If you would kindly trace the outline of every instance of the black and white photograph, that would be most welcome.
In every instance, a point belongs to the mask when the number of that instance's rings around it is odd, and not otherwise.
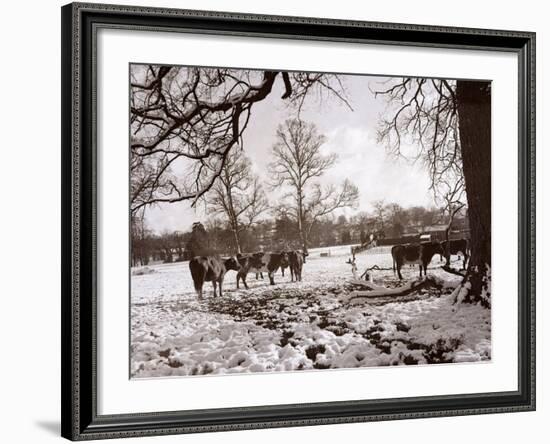
[[[129,65],[130,146],[131,286],[130,375],[136,378],[318,370],[384,366],[464,363],[491,361],[491,82],[485,80],[426,78],[143,64]]]

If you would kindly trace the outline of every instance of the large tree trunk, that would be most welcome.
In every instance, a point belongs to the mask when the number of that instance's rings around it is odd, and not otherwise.
[[[300,240],[302,244],[302,250],[304,253],[308,253],[308,237],[306,233],[305,220],[304,216],[303,203],[302,189],[297,189],[298,197],[298,218],[297,218],[299,237],[300,235]]]
[[[456,94],[463,167],[467,196],[470,233],[471,256],[466,277],[456,294],[459,301],[464,302],[479,303],[490,308],[491,226],[491,87],[490,82],[457,80]]]
[[[242,252],[239,234],[239,230],[238,227],[233,227],[232,229],[236,246],[236,252],[237,254],[241,254]]]
[[[308,241],[307,237],[303,223],[299,223],[299,228],[300,240],[302,244],[302,250],[304,253],[308,253]]]

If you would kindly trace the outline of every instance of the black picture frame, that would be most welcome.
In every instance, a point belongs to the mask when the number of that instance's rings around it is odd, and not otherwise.
[[[246,429],[311,425],[535,410],[535,34],[528,32],[476,29],[294,17],[271,16],[95,4],[72,3],[62,7],[62,98],[62,390],[62,436],[72,440],[111,438]],[[504,392],[301,404],[110,415],[97,415],[96,344],[96,174],[95,44],[96,32],[99,27],[266,37],[383,44],[514,52],[519,60],[519,132],[518,147],[519,169],[519,224],[518,391]]]

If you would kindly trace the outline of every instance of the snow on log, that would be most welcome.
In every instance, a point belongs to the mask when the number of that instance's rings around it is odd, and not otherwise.
[[[419,280],[413,281],[401,287],[389,289],[389,288],[379,286],[366,281],[360,281],[354,280],[350,282],[356,285],[362,286],[368,290],[353,291],[348,295],[342,295],[340,300],[343,302],[354,303],[359,303],[373,298],[406,296],[414,292],[424,288],[434,287],[440,289],[446,286],[446,282],[440,279],[431,276],[429,277],[425,277]]]

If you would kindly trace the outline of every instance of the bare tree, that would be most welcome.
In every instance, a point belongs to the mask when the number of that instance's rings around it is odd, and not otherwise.
[[[200,197],[209,191],[222,171],[229,153],[237,146],[243,147],[243,134],[249,122],[253,105],[263,100],[272,93],[274,83],[278,78],[283,82],[284,92],[281,98],[297,108],[301,108],[306,98],[316,91],[335,95],[345,102],[343,88],[337,76],[328,74],[295,73],[272,71],[264,71],[146,65],[132,65],[130,70],[131,84],[130,106],[131,190],[131,209],[133,213],[145,206],[157,203],[189,200],[193,206]],[[215,169],[208,167],[215,164]]]
[[[373,234],[377,237],[384,237],[389,234],[386,233],[388,220],[389,219],[388,206],[383,199],[379,199],[370,203],[373,208],[373,215],[374,219]]]
[[[300,119],[289,119],[279,126],[277,132],[277,141],[273,147],[272,152],[274,159],[270,166],[272,173],[274,187],[288,186],[291,190],[283,197],[292,202],[289,207],[296,222],[303,250],[307,252],[309,235],[315,222],[341,208],[357,206],[359,192],[356,186],[346,179],[338,189],[332,185],[323,187],[315,180],[322,176],[324,172],[335,164],[337,158],[336,154],[323,155],[320,149],[325,140],[324,136],[319,134],[314,124],[308,123]]]
[[[371,203],[372,206],[374,210],[374,215],[379,221],[379,222],[383,224],[387,218],[387,205],[386,203],[382,198]]]
[[[215,215],[220,215],[224,216],[234,236],[234,240],[237,252],[242,253],[241,233],[249,228],[257,221],[259,216],[268,209],[268,201],[257,177],[253,174],[250,160],[239,150],[233,150],[227,157],[218,179],[205,197],[206,207]]]
[[[392,117],[381,121],[379,136],[395,154],[412,156],[425,162],[431,174],[433,188],[438,187],[448,171],[460,171],[463,175],[467,198],[472,253],[466,276],[456,293],[457,299],[466,302],[478,302],[485,306],[490,307],[491,225],[491,86],[489,82],[460,80],[452,81],[442,79],[404,78],[392,82],[374,93],[386,97],[392,108],[389,113]]]
[[[132,266],[144,265],[148,265],[151,254],[151,248],[150,241],[152,234],[146,224],[145,211],[140,211],[131,215],[131,240],[132,262]]]

